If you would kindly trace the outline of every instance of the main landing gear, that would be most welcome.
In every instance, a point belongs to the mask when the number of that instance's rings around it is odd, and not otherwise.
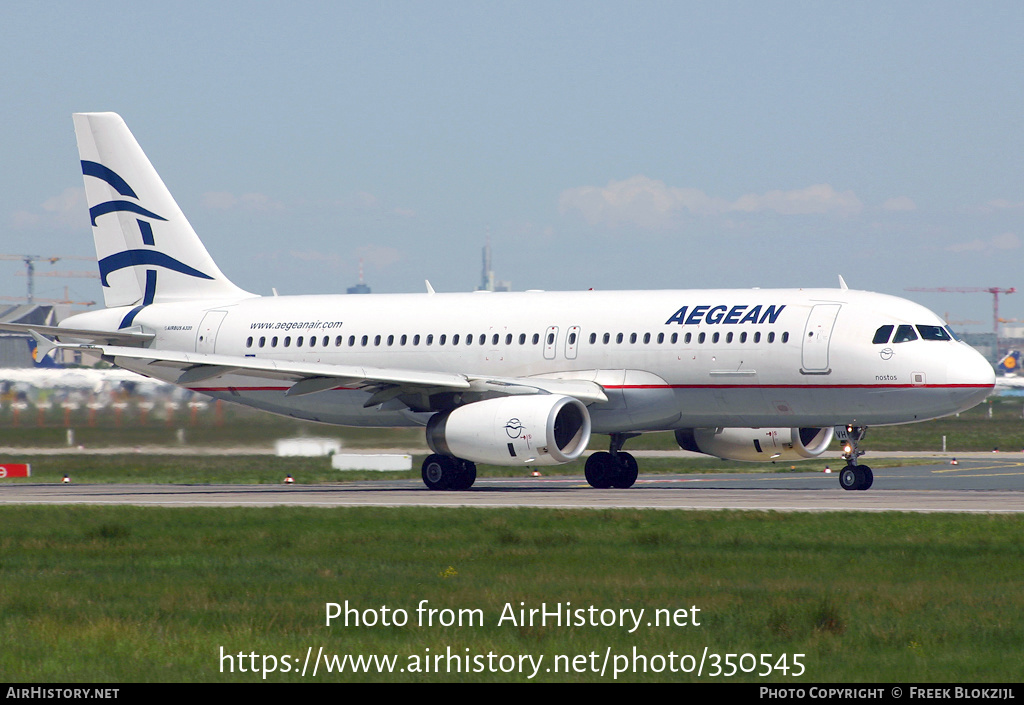
[[[867,490],[873,485],[873,473],[869,466],[858,464],[858,458],[865,453],[859,450],[858,446],[860,441],[864,438],[867,428],[848,425],[846,429],[847,439],[844,443],[844,451],[843,456],[846,460],[847,464],[839,474],[840,485],[845,490]]]
[[[425,459],[422,465],[422,478],[427,487],[432,490],[467,490],[474,484],[477,472],[475,463],[470,461],[444,455],[432,454]]]
[[[629,488],[634,484],[638,476],[638,465],[635,459],[631,454],[620,450],[625,441],[640,434],[612,433],[609,452],[595,452],[588,457],[585,466],[585,475],[588,482],[591,486],[598,489],[617,488]]]

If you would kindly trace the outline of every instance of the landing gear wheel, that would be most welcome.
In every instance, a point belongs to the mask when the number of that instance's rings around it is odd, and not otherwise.
[[[861,486],[856,489],[867,490],[873,485],[873,473],[870,467],[862,465],[858,467],[862,474],[862,479]]]
[[[856,466],[847,466],[841,471],[839,476],[840,484],[844,490],[857,490],[861,491],[869,489],[873,483],[873,473],[870,467],[861,465]]]
[[[609,452],[600,451],[594,453],[588,457],[585,466],[585,476],[589,484],[596,489],[606,489],[612,486],[612,480],[616,469],[616,465],[613,456]]]
[[[858,485],[861,483],[861,479],[860,474],[855,466],[847,466],[839,473],[839,479],[841,487],[845,490],[851,491],[859,489]]]
[[[630,453],[620,452],[612,457],[616,464],[615,471],[611,479],[611,486],[624,489],[631,487],[637,479],[638,475],[638,463]]]
[[[458,460],[449,456],[434,454],[427,457],[422,464],[421,475],[426,486],[432,490],[446,490],[451,488],[459,473]]]
[[[471,488],[475,481],[477,472],[475,463],[467,460],[455,459],[458,465],[458,471],[450,488],[454,490],[467,490]]]

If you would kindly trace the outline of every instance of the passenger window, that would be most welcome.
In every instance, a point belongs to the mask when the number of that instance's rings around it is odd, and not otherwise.
[[[300,336],[297,339],[297,347],[302,347],[303,345],[303,338],[304,337]]]
[[[389,347],[394,345],[394,335],[389,335],[387,339],[387,344]]]
[[[512,344],[513,336],[512,334],[506,334],[505,344],[507,345],[511,345]]]
[[[781,337],[781,342],[784,343],[788,343],[789,338],[789,334],[788,332],[784,332]]]
[[[879,327],[875,333],[873,340],[873,344],[883,344],[888,343],[894,327],[893,325],[884,325]]]
[[[286,336],[284,339],[283,343],[284,347],[290,347],[291,341],[291,340],[290,336]]]
[[[610,341],[610,334],[606,332],[606,333],[603,334],[603,343],[607,345]]]
[[[900,325],[897,329],[892,341],[894,344],[916,340],[918,337],[911,325]]]
[[[706,334],[702,331],[698,336],[698,341],[699,345],[704,343],[706,338]]]
[[[454,334],[452,340],[452,345],[454,346],[459,344],[460,340],[460,334]]]
[[[591,332],[589,341],[592,345],[596,343],[597,337],[596,333],[592,333]]]
[[[413,346],[418,346],[420,342],[420,335],[416,333],[413,337]]]
[[[264,337],[260,337],[259,342],[259,347],[262,348],[265,346],[266,338]]]
[[[916,327],[920,335],[923,340],[930,340],[947,341],[951,339],[945,329],[941,326],[927,325],[917,325]]]
[[[253,343],[253,339],[252,337],[248,337],[246,344],[246,348],[251,348]]]

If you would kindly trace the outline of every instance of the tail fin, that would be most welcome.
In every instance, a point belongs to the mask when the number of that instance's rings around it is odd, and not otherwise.
[[[209,298],[229,298],[252,296],[228,280],[218,268],[121,117],[114,113],[82,113],[73,115],[106,307],[143,306],[153,303]]]
[[[1020,372],[1021,360],[1020,362],[1021,352],[1016,350],[1011,350],[997,364],[997,371],[1001,374],[1017,374]]]

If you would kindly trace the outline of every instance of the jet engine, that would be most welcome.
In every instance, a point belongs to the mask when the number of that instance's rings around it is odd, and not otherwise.
[[[570,462],[579,457],[587,447],[591,432],[591,420],[585,404],[571,397],[545,394],[501,397],[472,403],[430,417],[426,431],[427,442],[434,453],[456,457],[471,461],[502,465],[552,465]]]
[[[744,461],[798,460],[817,457],[826,451],[833,437],[834,427],[820,428],[710,428],[680,429],[675,432],[676,439],[681,448],[726,459]]]

